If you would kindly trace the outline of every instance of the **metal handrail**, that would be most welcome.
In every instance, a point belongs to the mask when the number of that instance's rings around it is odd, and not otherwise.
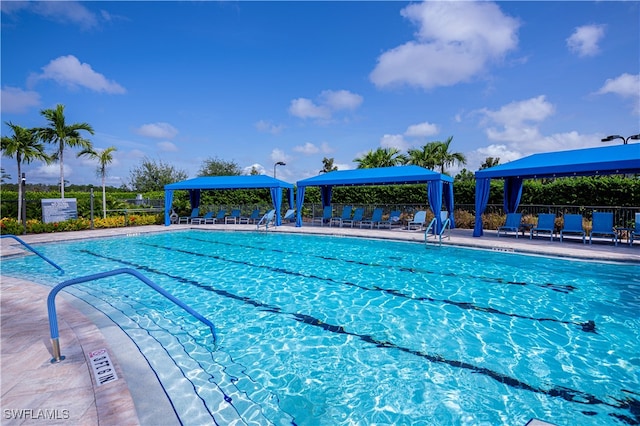
[[[442,242],[443,235],[446,229],[448,228],[450,232],[451,227],[451,223],[450,218],[446,218],[443,223],[442,225],[442,229],[440,231],[437,235],[439,240],[439,244],[443,243]],[[427,245],[429,232],[432,228],[437,222],[436,218],[434,217],[431,221],[426,230],[425,231],[425,245]],[[450,234],[446,237],[450,238]]]
[[[265,226],[265,230],[268,230],[269,224],[271,221],[275,222],[275,210],[270,210],[270,211],[263,215],[263,216],[257,224],[255,229],[259,230],[261,225]]]
[[[55,302],[55,298],[58,292],[65,287],[75,284],[96,280],[107,277],[122,274],[129,274],[134,276],[183,309],[209,327],[214,340],[214,350],[217,340],[214,325],[208,320],[187,305],[179,299],[169,293],[161,287],[140,273],[133,269],[127,268],[122,268],[111,271],[104,272],[76,278],[65,281],[55,286],[48,295],[47,303],[50,331],[54,358],[50,362],[59,362],[65,358],[61,355],[59,341],[59,334]]]
[[[0,235],[0,238],[12,238],[20,243],[29,250],[53,266],[57,269],[63,274],[64,274],[64,270],[58,265],[39,252],[31,246],[18,237],[14,235],[10,234],[6,234],[4,235]]]

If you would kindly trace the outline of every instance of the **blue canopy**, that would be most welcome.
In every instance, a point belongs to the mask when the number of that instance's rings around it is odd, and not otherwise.
[[[451,222],[451,226],[454,227],[453,216],[453,179],[449,176],[435,172],[419,166],[402,166],[334,171],[306,179],[297,182],[298,194],[296,201],[297,213],[296,226],[300,227],[302,223],[301,213],[304,200],[305,187],[310,186],[320,186],[323,207],[331,205],[332,186],[371,185],[410,184],[427,183],[427,198],[437,221],[435,232],[440,232],[441,225],[439,212],[442,208],[442,198],[444,198]]]
[[[475,204],[476,216],[473,236],[479,237],[483,235],[482,215],[488,203],[491,178],[504,178],[504,209],[506,213],[516,212],[520,201],[523,179],[531,179],[549,177],[554,178],[559,177],[640,173],[640,144],[621,144],[611,146],[536,154],[493,167],[475,172],[476,182],[476,195]]]
[[[289,206],[293,209],[294,202],[293,189],[293,185],[289,183],[264,175],[236,175],[232,176],[205,176],[165,185],[165,224],[167,227],[170,223],[170,215],[173,198],[173,191],[178,190],[188,190],[190,196],[191,208],[199,207],[201,190],[221,190],[270,188],[274,208],[278,213],[281,207],[282,191],[283,187],[289,189]],[[280,214],[276,214],[276,225],[281,225],[281,220]]]

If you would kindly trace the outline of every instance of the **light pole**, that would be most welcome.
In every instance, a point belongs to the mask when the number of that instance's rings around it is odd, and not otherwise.
[[[617,139],[621,139],[623,142],[623,144],[628,144],[629,139],[630,140],[640,140],[640,134],[635,134],[637,135],[631,135],[626,138],[620,135],[611,135],[601,139],[601,142],[609,142]]]
[[[284,166],[287,164],[281,161],[279,161],[274,164],[273,177],[276,178],[276,167],[279,166]]]
[[[27,234],[26,214],[27,210],[26,205],[26,178],[25,173],[22,173],[21,177],[22,201],[21,207],[22,211],[20,212],[22,224],[23,226],[23,234]]]

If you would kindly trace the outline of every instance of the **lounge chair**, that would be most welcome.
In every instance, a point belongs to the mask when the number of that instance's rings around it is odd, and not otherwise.
[[[353,217],[352,217],[348,219],[343,219],[341,223],[341,226],[349,225],[352,228],[355,223],[359,223],[363,221],[364,208],[360,207],[354,210],[354,212]]]
[[[517,239],[521,228],[522,213],[508,213],[506,219],[505,225],[498,228],[498,237],[500,237],[500,233],[502,232],[506,235],[507,232],[514,232]]]
[[[636,237],[640,237],[640,213],[635,213],[635,227],[630,231],[629,236],[629,245],[633,245],[634,240]]]
[[[412,230],[412,228],[417,227],[416,230],[420,230],[425,225],[426,219],[426,211],[420,211],[416,212],[412,221],[408,222],[407,226],[407,230]]]
[[[197,208],[193,208],[190,216],[185,216],[179,217],[178,222],[178,224],[187,224],[191,223],[191,220],[195,218],[199,217],[199,207],[195,207]]]
[[[382,208],[375,208],[370,219],[363,219],[360,223],[360,228],[367,226],[370,228],[373,228],[373,226],[378,224],[382,220],[383,210]]]
[[[332,216],[332,207],[330,206],[325,206],[323,209],[323,215],[320,217],[313,217],[312,220],[312,224],[316,222],[319,222],[321,226],[323,226],[325,222],[329,222],[331,220]]]
[[[612,212],[594,212],[592,218],[592,229],[589,235],[589,240],[590,246],[592,243],[592,239],[594,235],[598,236],[603,236],[605,237],[610,236],[615,246],[619,245],[618,244],[618,236],[616,231],[615,231],[613,222],[614,220]]]
[[[273,210],[270,210],[266,213],[262,217],[257,224],[257,229],[260,229],[261,226],[264,226],[266,231],[271,223],[271,225],[275,224],[275,209],[271,209]]]
[[[537,225],[533,226],[530,231],[530,239],[532,239],[535,233],[536,237],[540,233],[550,233],[550,240],[553,241],[553,237],[555,233],[555,222],[556,216],[555,214],[547,213],[548,214],[543,213],[538,215],[538,221]]]
[[[212,211],[208,212],[203,216],[201,217],[196,217],[191,219],[191,224],[205,224],[207,223],[207,219],[212,219],[213,217],[214,212]]]
[[[582,236],[582,241],[585,245],[585,238],[586,234],[583,228],[582,222],[583,220],[582,215],[578,214],[564,214],[564,223],[563,228],[560,232],[560,242],[562,242],[564,234],[577,235]]]
[[[352,212],[352,206],[345,206],[343,209],[341,216],[337,217],[332,217],[329,222],[329,226],[333,226],[334,223],[338,224],[338,226],[342,227],[342,223],[344,220],[348,220],[351,218]]]
[[[239,209],[233,209],[230,215],[224,218],[225,224],[232,223],[236,224],[239,223],[241,216],[241,210]]]
[[[295,222],[296,218],[295,214],[296,210],[294,209],[288,209],[283,217],[283,222]]]
[[[246,219],[246,223],[255,224],[260,220],[262,216],[260,214],[260,209],[254,209],[252,213],[249,217],[245,218]]]
[[[402,223],[400,221],[401,211],[397,210],[394,210],[390,212],[388,219],[378,221],[377,226],[380,230],[381,227],[388,227],[390,230],[394,224],[395,225]]]
[[[226,215],[226,211],[225,209],[221,209],[216,215],[215,217],[205,219],[205,224],[215,224],[219,222],[223,221]]]

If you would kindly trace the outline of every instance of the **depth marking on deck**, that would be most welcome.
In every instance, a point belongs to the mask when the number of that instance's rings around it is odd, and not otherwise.
[[[96,383],[99,386],[118,380],[118,377],[113,364],[106,349],[103,348],[89,352],[88,355]]]

